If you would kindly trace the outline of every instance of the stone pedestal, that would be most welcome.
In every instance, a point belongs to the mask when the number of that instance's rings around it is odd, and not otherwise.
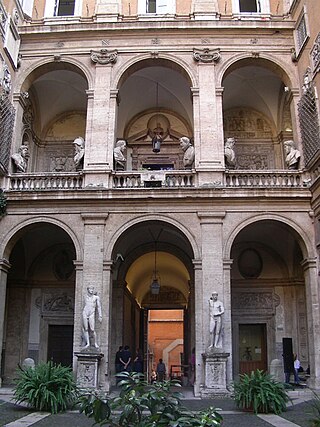
[[[98,388],[98,377],[99,361],[104,357],[103,353],[97,351],[93,351],[87,350],[89,351],[76,352],[75,354],[78,359],[77,366],[77,385],[82,388]]]
[[[202,398],[222,397],[230,395],[230,393],[227,389],[227,360],[230,354],[218,349],[214,349],[212,350],[207,350],[207,352],[202,354],[205,369],[204,380],[204,384],[200,388],[200,394]]]

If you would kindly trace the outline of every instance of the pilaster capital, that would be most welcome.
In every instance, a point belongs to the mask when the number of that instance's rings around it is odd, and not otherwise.
[[[312,268],[316,268],[317,266],[317,259],[315,258],[305,258],[305,259],[300,262],[302,263],[300,263],[304,270],[305,271]]]
[[[194,269],[197,270],[201,270],[202,268],[202,260],[200,259],[193,259],[192,262],[194,266]]]
[[[83,220],[85,225],[105,225],[106,222],[109,214],[107,213],[99,214],[101,213],[83,213],[82,212],[81,217]]]
[[[216,90],[216,96],[220,96],[221,97],[223,96],[224,88],[225,87],[217,87]]]
[[[88,99],[93,99],[94,97],[94,90],[92,89],[88,89],[87,91],[86,89],[86,94]]]
[[[27,105],[27,100],[29,97],[29,93],[27,92],[14,92],[13,95],[13,100],[15,103],[19,103],[22,108],[25,109]]]
[[[6,273],[8,272],[11,267],[11,265],[7,259],[3,258],[1,259],[0,260],[0,271],[2,271]]]
[[[197,212],[197,215],[200,220],[201,225],[204,224],[222,224],[223,222],[223,220],[224,216],[225,218],[226,212]]]
[[[75,267],[75,270],[78,271],[83,271],[83,260],[74,260],[73,263]]]
[[[223,259],[223,269],[226,270],[231,270],[232,265],[233,263],[233,259]]]
[[[114,264],[113,260],[106,260],[104,261],[103,262],[103,270],[105,271],[109,271],[109,272],[111,271]]]
[[[193,97],[199,97],[199,91],[200,93],[199,88],[200,87],[191,87],[191,92]]]

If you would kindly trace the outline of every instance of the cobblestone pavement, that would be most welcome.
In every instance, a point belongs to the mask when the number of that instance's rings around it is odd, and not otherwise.
[[[271,414],[254,416],[255,414],[239,411],[236,407],[232,399],[228,398],[212,400],[201,400],[192,397],[190,392],[185,394],[184,405],[190,409],[196,411],[211,406],[218,408],[223,417],[223,427],[268,427],[272,426],[277,427],[309,427],[312,414],[312,393],[308,390],[289,392],[293,401],[293,405],[289,405],[287,411],[280,416],[276,416]],[[11,390],[5,390],[0,388],[0,427],[26,427],[30,426],[39,427],[92,427],[93,421],[76,411],[70,411],[55,415],[44,413],[35,412],[21,405],[15,405],[12,401],[12,394]]]

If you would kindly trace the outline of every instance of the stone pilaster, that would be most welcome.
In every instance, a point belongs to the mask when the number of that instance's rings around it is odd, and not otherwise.
[[[232,360],[232,322],[231,313],[232,315],[231,306],[231,269],[233,261],[232,259],[223,259],[223,284],[224,306],[225,310],[224,317],[224,350],[231,355],[230,360]],[[227,366],[227,383],[231,382],[233,378],[232,363],[228,363]]]
[[[310,357],[310,374],[311,376],[308,385],[313,388],[320,388],[320,355],[319,351],[320,341],[320,326],[319,303],[318,271],[316,258],[310,258],[302,261],[302,266],[304,270],[305,286],[307,309],[308,331],[309,359]]]
[[[99,384],[102,389],[108,392],[110,391],[111,381],[111,364],[114,359],[112,352],[113,335],[111,326],[112,308],[112,302],[113,298],[112,291],[112,269],[113,261],[109,260],[103,262],[103,282],[101,299],[104,312],[103,317],[103,321],[101,330],[100,347],[102,352],[105,356],[103,367],[102,365],[99,378]]]
[[[203,49],[194,49],[193,58],[198,64],[199,92],[199,114],[201,118],[199,121],[199,132],[194,136],[200,140],[195,139],[196,157],[196,169],[199,175],[199,185],[212,184],[217,185],[217,183],[222,181],[222,170],[224,167],[224,158],[223,141],[220,140],[220,134],[218,129],[223,128],[222,117],[217,108],[221,106],[216,91],[215,65],[220,59],[220,54],[219,50]]]
[[[73,345],[74,345],[73,349],[74,353],[73,362],[73,368],[75,372],[77,368],[77,358],[75,355],[75,353],[80,351],[80,349],[82,338],[82,320],[83,298],[82,290],[83,288],[83,262],[79,260],[74,261],[76,275],[75,282],[75,294],[74,317],[74,334]]]
[[[8,270],[9,270],[11,266],[9,262],[5,259],[1,259],[0,262],[0,366],[2,366],[2,351],[3,341],[4,329],[5,307],[6,298],[7,278]],[[0,376],[0,387],[2,379]]]
[[[194,279],[195,283],[194,287],[195,299],[195,306],[194,308],[195,312],[194,316],[195,332],[195,372],[194,393],[196,397],[200,396],[200,385],[202,380],[203,374],[202,358],[201,354],[205,351],[205,348],[203,340],[203,324],[202,326],[203,319],[202,315],[203,307],[203,302],[202,295],[203,291],[202,266],[201,260],[193,260],[194,268]]]

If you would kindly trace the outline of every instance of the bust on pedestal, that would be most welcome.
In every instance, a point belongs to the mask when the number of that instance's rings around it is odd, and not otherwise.
[[[213,292],[209,300],[209,311],[210,321],[209,325],[210,337],[210,344],[206,352],[202,354],[205,368],[204,383],[200,388],[201,397],[206,398],[210,398],[214,396],[224,396],[229,394],[227,387],[227,360],[230,354],[223,351],[222,340],[222,316],[224,312],[224,307],[222,302],[218,300],[218,292]]]

